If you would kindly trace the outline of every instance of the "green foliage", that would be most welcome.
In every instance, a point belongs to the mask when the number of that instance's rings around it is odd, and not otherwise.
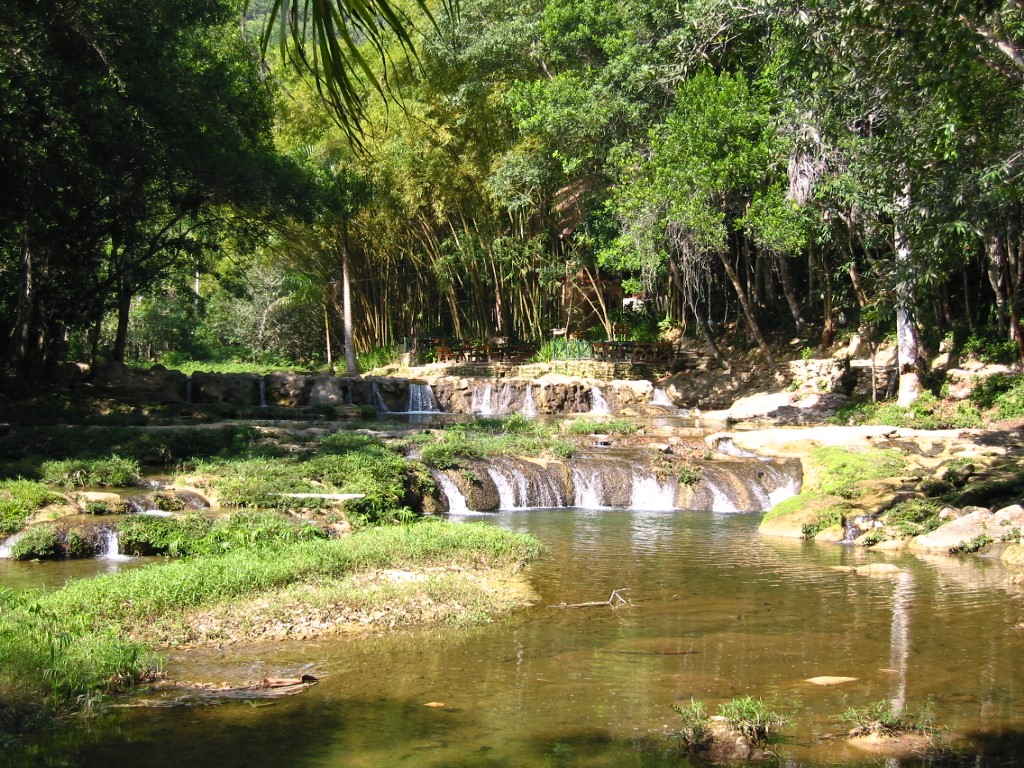
[[[915,714],[894,710],[886,700],[880,700],[864,707],[850,707],[838,718],[839,722],[850,728],[850,736],[876,735],[891,736],[908,733],[930,736],[936,732],[934,714],[928,705]]]
[[[859,450],[830,446],[813,448],[809,456],[813,462],[821,468],[817,490],[822,493],[852,500],[861,494],[857,484],[861,481],[879,479],[896,475],[904,471],[906,466],[901,453],[895,449],[880,450],[876,449]]]
[[[357,366],[359,371],[363,373],[392,364],[398,359],[398,348],[392,345],[378,347],[362,352],[357,352]]]
[[[938,516],[942,506],[937,500],[929,499],[909,499],[898,502],[885,514],[885,523],[898,531],[904,536],[916,536],[928,533],[939,527],[943,522]]]
[[[806,523],[801,526],[801,536],[805,539],[814,539],[818,534],[827,529],[842,525],[843,521],[843,515],[841,509],[837,508],[830,508],[818,517],[818,519],[812,523]]]
[[[677,468],[676,476],[680,485],[687,486],[692,486],[698,484],[701,478],[700,468],[691,464],[683,464]]]
[[[19,530],[24,526],[25,520],[37,510],[49,503],[64,499],[49,489],[45,484],[23,479],[15,480],[0,480],[0,534],[11,534]]]
[[[63,557],[64,553],[61,543],[61,535],[56,525],[45,523],[28,527],[11,547],[11,558],[16,560],[47,559],[55,559]]]
[[[41,466],[41,478],[44,483],[66,487],[105,486],[127,487],[138,484],[141,479],[141,470],[138,460],[130,458],[124,458],[115,454],[106,458],[89,460],[77,459],[44,462]]]
[[[462,467],[466,462],[484,459],[489,456],[505,455],[570,457],[575,450],[573,445],[553,437],[554,429],[517,415],[502,419],[476,419],[466,427],[457,424],[440,432],[434,432],[433,442],[421,446],[421,459],[426,465],[439,469],[454,469]]]
[[[841,409],[832,420],[836,423],[849,424],[877,424],[916,429],[964,429],[981,427],[983,423],[982,414],[972,402],[952,402],[941,400],[926,392],[921,395],[908,410],[893,403],[863,403]]]
[[[986,363],[1012,363],[1018,361],[1018,352],[1015,341],[1005,338],[1000,338],[993,333],[982,334],[972,333],[963,342],[960,347],[960,351],[965,355],[973,356]]]
[[[327,531],[315,525],[292,520],[278,513],[267,511],[238,512],[213,521],[195,513],[181,517],[130,516],[118,526],[119,539],[123,553],[135,555],[166,554],[177,556],[216,555],[237,549],[252,550],[258,547],[274,546],[327,537]]]
[[[987,547],[994,542],[993,538],[986,533],[981,533],[974,537],[970,540],[961,542],[955,546],[949,548],[949,554],[969,554],[977,552]]]
[[[633,434],[640,428],[633,422],[626,419],[618,419],[598,420],[587,418],[578,418],[568,422],[566,430],[569,434],[576,435],[602,434],[613,435],[626,435]]]
[[[788,724],[788,719],[782,715],[769,709],[760,698],[756,699],[748,695],[733,699],[720,705],[717,711],[719,715],[726,718],[730,725],[754,744],[769,744],[776,738],[778,730]]]
[[[676,733],[689,752],[701,752],[710,745],[711,739],[710,719],[705,706],[702,702],[692,699],[686,707],[673,703],[672,708],[681,718],[682,722]]]

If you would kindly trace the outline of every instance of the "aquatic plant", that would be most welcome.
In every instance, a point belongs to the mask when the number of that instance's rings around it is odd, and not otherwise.
[[[893,708],[887,701],[881,700],[863,707],[849,707],[837,720],[850,729],[850,737],[869,735],[895,736],[900,734],[913,733],[928,736],[934,735],[938,729],[935,723],[934,713],[928,703],[915,713]]]
[[[703,702],[691,698],[690,703],[684,706],[674,704],[672,708],[680,717],[682,722],[675,734],[681,741],[689,752],[700,752],[706,749],[710,745],[712,738],[709,715]]]
[[[754,744],[769,744],[777,735],[777,731],[789,723],[786,717],[768,708],[762,700],[748,695],[733,699],[720,705],[717,713],[726,719],[731,726]]]

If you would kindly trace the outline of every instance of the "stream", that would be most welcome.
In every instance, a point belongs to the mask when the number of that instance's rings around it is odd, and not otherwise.
[[[322,681],[301,695],[256,705],[244,702],[201,707],[115,709],[47,736],[32,764],[108,768],[112,765],[253,767],[443,767],[677,766],[689,764],[666,737],[679,723],[671,705],[702,699],[711,709],[733,697],[752,694],[792,719],[777,750],[787,766],[850,765],[936,765],[922,760],[888,760],[856,751],[836,736],[844,730],[834,719],[846,709],[885,700],[916,710],[928,703],[950,742],[972,754],[949,760],[955,765],[1002,766],[1024,762],[1024,631],[1014,628],[1024,613],[1021,594],[1006,585],[1006,571],[985,559],[905,555],[884,559],[863,550],[757,536],[758,515],[675,511],[531,509],[461,517],[466,525],[495,524],[538,536],[547,552],[527,573],[540,597],[538,605],[491,625],[466,629],[439,628],[368,638],[327,637],[319,640],[175,653],[166,666],[173,678],[236,682],[311,672]],[[832,567],[892,561],[905,570],[898,577],[874,578],[842,573]],[[22,587],[18,573],[61,567],[57,564],[6,563],[0,571],[0,586]],[[607,599],[614,589],[628,589],[629,607],[572,609],[549,606]],[[855,681],[825,688],[805,681],[823,675],[855,677]],[[123,564],[96,561],[93,566],[103,571]]]

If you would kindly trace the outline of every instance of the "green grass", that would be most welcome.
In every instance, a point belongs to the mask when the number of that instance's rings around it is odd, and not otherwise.
[[[121,457],[115,454],[104,458],[94,459],[73,459],[45,462],[40,466],[41,479],[43,483],[67,488],[92,486],[111,487],[127,487],[137,485],[141,479],[141,468],[137,459]]]
[[[814,489],[821,493],[847,499],[857,498],[863,491],[857,486],[861,481],[881,479],[898,475],[907,469],[902,453],[895,449],[878,450],[880,449],[856,450],[833,446],[825,446],[811,449],[808,460],[817,467],[818,482]]]
[[[719,706],[718,714],[726,718],[730,725],[738,731],[753,744],[769,744],[777,737],[778,731],[788,723],[788,719],[782,715],[769,709],[760,698],[755,699],[749,695],[733,699]]]
[[[927,392],[919,397],[909,409],[902,408],[893,402],[863,403],[841,409],[829,421],[840,424],[873,424],[925,430],[978,428],[984,425],[984,417],[975,402],[953,402],[942,400]]]
[[[103,627],[130,629],[170,611],[191,609],[221,601],[257,594],[297,582],[331,580],[362,569],[455,565],[467,567],[513,567],[539,555],[540,545],[534,538],[485,525],[460,525],[428,520],[412,525],[365,529],[345,539],[303,541],[285,546],[266,546],[232,551],[218,556],[191,558],[74,582],[42,599],[46,608],[63,619],[87,629]]]
[[[937,499],[907,499],[896,504],[885,514],[884,521],[886,525],[896,530],[904,536],[916,536],[928,533],[939,527],[944,522],[938,516],[943,505]]]
[[[550,426],[533,423],[523,417],[514,415],[506,419],[477,419],[468,426],[456,425],[415,440],[421,447],[420,457],[425,465],[439,469],[461,469],[469,462],[493,456],[510,455],[529,457],[570,458],[576,449],[571,443],[558,439]]]
[[[849,707],[837,720],[850,729],[850,736],[876,735],[891,736],[907,733],[921,734],[927,736],[933,735],[937,731],[932,710],[927,706],[915,713],[893,710],[887,701],[881,700],[864,707]]]
[[[633,434],[639,429],[636,424],[626,419],[618,419],[598,420],[587,418],[578,418],[569,422],[566,431],[573,435],[606,434],[626,435]]]
[[[17,532],[24,526],[26,519],[39,509],[50,503],[62,501],[63,497],[55,493],[43,483],[22,479],[0,481],[0,534],[7,535]]]

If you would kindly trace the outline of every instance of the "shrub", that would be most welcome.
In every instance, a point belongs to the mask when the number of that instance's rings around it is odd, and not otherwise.
[[[692,752],[701,752],[710,745],[711,739],[710,719],[703,703],[691,698],[690,703],[684,707],[677,704],[672,705],[673,710],[682,718],[682,723],[676,735],[682,740],[686,748]]]
[[[17,560],[48,559],[57,559],[63,557],[64,553],[61,544],[61,536],[56,526],[51,524],[42,524],[29,527],[11,546],[11,558]]]
[[[579,418],[568,423],[567,430],[570,434],[577,435],[600,434],[612,434],[627,435],[635,433],[638,429],[637,425],[627,419],[611,419],[602,421],[586,418]]]
[[[895,529],[905,536],[916,536],[931,532],[940,526],[943,522],[938,516],[941,506],[937,500],[929,499],[907,499],[896,504],[887,513],[885,517],[886,524]]]
[[[777,735],[777,731],[789,723],[786,717],[769,709],[761,699],[755,699],[749,696],[735,698],[719,706],[718,714],[726,719],[732,727],[754,744],[769,744]]]
[[[141,470],[138,460],[123,458],[115,454],[106,458],[89,460],[74,459],[44,462],[41,467],[42,481],[48,484],[67,487],[82,486],[117,486],[122,487],[136,485],[141,478]]]
[[[837,720],[850,728],[850,736],[877,735],[891,736],[907,733],[918,733],[924,735],[932,735],[936,730],[933,713],[928,705],[915,714],[894,711],[886,700],[882,700],[864,707],[849,707]]]
[[[329,535],[320,527],[307,523],[298,523],[276,512],[261,511],[235,513],[213,522],[197,513],[178,518],[134,516],[122,522],[118,529],[121,547],[124,552],[135,555],[164,554],[183,556],[222,554],[233,550],[282,545],[319,538],[325,538]]]
[[[49,503],[61,500],[61,496],[53,492],[45,484],[23,479],[0,481],[0,534],[11,534],[20,530],[24,525],[26,520],[32,513]]]

